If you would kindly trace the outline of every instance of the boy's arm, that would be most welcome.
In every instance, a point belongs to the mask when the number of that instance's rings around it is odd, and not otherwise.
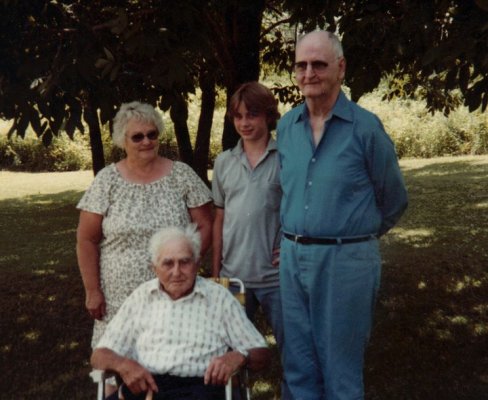
[[[222,255],[223,242],[222,241],[223,232],[224,214],[224,209],[219,207],[215,207],[215,213],[213,225],[212,255],[212,277],[219,277],[221,267]]]

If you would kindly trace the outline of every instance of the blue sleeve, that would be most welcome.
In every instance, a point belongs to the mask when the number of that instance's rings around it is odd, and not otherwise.
[[[382,215],[382,222],[378,234],[383,235],[397,223],[407,207],[408,203],[407,191],[399,165],[393,142],[384,130],[380,122],[378,120],[379,126],[372,135],[368,145],[366,163],[374,188],[377,205]]]

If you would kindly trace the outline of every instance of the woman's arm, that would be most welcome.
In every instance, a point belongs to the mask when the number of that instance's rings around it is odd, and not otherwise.
[[[211,201],[201,206],[188,209],[191,217],[192,222],[196,223],[199,232],[201,236],[201,252],[200,257],[203,257],[207,251],[211,243],[212,235],[212,224]]]
[[[86,298],[86,307],[91,316],[96,319],[102,319],[106,312],[105,299],[101,288],[100,279],[99,254],[99,244],[102,238],[102,225],[103,215],[97,214],[81,210],[77,232],[77,244],[76,248],[78,263],[85,290]]]

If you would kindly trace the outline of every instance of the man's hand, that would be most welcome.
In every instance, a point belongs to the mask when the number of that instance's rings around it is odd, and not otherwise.
[[[246,358],[240,353],[236,351],[230,351],[219,357],[214,357],[211,361],[204,375],[204,383],[214,385],[225,385],[233,374],[238,371],[239,368],[245,364]]]
[[[158,389],[157,386],[150,372],[143,367],[137,362],[127,358],[125,358],[117,369],[121,377],[126,385],[133,394],[138,394],[142,392],[146,392],[150,390],[157,393]]]
[[[280,247],[273,249],[272,258],[272,265],[275,267],[279,267],[280,255]]]

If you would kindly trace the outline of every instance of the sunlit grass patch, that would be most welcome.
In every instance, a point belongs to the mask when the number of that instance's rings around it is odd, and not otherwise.
[[[274,336],[272,335],[266,335],[265,337],[266,341],[268,344],[268,345],[272,346],[276,345],[276,340]]]
[[[488,324],[477,323],[479,324],[475,324],[473,330],[473,334],[477,336],[484,336],[488,335]]]
[[[488,201],[482,201],[484,202],[480,202],[474,205],[474,207],[481,209],[488,209]]]
[[[418,288],[418,289],[422,290],[427,288],[427,283],[423,281],[420,281],[417,286]]]
[[[8,353],[12,350],[12,346],[10,345],[4,345],[0,347],[0,352],[3,353]]]
[[[58,345],[59,350],[72,350],[77,349],[80,345],[80,343],[78,342],[72,342],[74,341],[67,343],[62,343]]]
[[[7,254],[9,255],[4,255],[0,256],[0,263],[12,263],[16,262],[20,259],[20,255],[14,254]]]
[[[468,289],[481,287],[482,283],[483,282],[479,279],[468,276],[465,275],[462,279],[452,282],[449,284],[446,290],[449,292],[455,292],[457,293]]]
[[[52,275],[56,274],[56,271],[53,269],[49,269],[35,269],[37,270],[33,271],[33,274],[40,276],[48,275]],[[47,264],[51,264],[53,263],[52,261],[48,261]]]
[[[17,323],[24,323],[29,321],[30,319],[30,317],[28,315],[24,314],[25,315],[21,315],[16,319]]]
[[[26,332],[23,335],[24,339],[25,339],[28,341],[37,341],[41,334],[40,331],[37,331],[34,330]]]
[[[406,228],[396,228],[394,234],[399,240],[403,241],[412,246],[418,248],[427,247],[431,246],[433,241],[435,237],[435,229],[433,228],[427,229],[429,228],[404,229]]]

